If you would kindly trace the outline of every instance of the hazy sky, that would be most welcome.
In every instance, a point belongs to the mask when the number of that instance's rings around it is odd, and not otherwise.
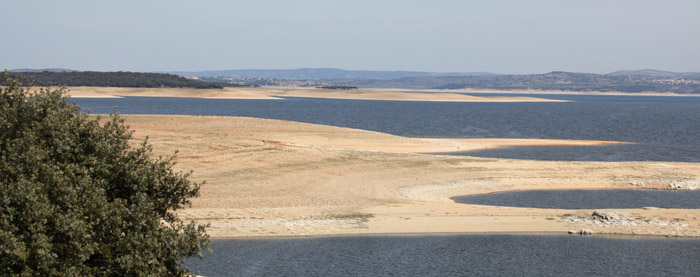
[[[440,0],[266,1],[173,1],[93,1],[29,1],[11,0],[2,2],[0,13],[0,69],[61,67],[82,70],[117,71],[219,70],[223,69],[329,67],[349,69],[455,72],[486,71],[500,73],[543,73],[556,70],[579,72],[607,73],[620,69],[641,69],[650,68],[674,71],[700,71],[700,0],[548,0],[496,1]]]

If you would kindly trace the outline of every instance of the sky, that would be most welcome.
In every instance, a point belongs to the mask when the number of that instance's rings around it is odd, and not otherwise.
[[[0,69],[35,68],[63,68],[100,71],[186,71],[244,69],[338,68],[353,70],[398,70],[444,72],[470,72],[481,71],[510,74],[529,74],[556,71],[607,73],[622,69],[654,69],[683,72],[700,70],[700,0],[472,0],[372,0],[334,1],[330,0],[280,1],[267,0],[245,1],[170,0],[166,1],[143,0],[97,1],[92,0],[28,1],[11,0],[3,2],[0,11]]]

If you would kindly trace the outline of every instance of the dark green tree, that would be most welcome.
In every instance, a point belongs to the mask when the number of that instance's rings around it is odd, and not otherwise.
[[[131,144],[132,133],[124,124],[116,112],[104,123],[81,112],[81,107],[67,103],[65,88],[51,89],[46,87],[34,92],[3,72],[4,87],[0,96],[0,275],[80,276],[91,275],[152,275],[161,276],[184,275],[189,272],[181,266],[186,256],[201,255],[202,249],[208,247],[209,239],[203,226],[185,222],[175,216],[173,212],[190,204],[189,199],[198,195],[200,184],[188,180],[189,175],[173,171],[174,157],[155,157],[147,141],[136,145]]]

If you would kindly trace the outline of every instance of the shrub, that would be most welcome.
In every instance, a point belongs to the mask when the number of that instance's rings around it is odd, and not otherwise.
[[[146,141],[135,147],[129,143],[133,136],[116,112],[104,123],[81,112],[81,107],[67,103],[65,88],[43,88],[37,91],[31,91],[3,73],[6,86],[0,96],[0,275],[184,275],[189,271],[180,267],[185,257],[200,253],[210,243],[204,226],[178,219],[173,212],[190,204],[189,199],[198,195],[200,184],[188,181],[189,173],[173,172],[174,157],[153,157],[151,146]]]

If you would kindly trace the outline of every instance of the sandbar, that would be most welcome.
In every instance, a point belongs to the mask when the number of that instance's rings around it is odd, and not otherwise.
[[[547,90],[525,89],[502,90],[494,89],[465,88],[463,89],[404,89],[388,88],[386,89],[377,89],[375,90],[388,91],[426,92],[464,93],[477,94],[521,94],[525,95],[529,94],[558,95],[600,95],[623,96],[667,96],[690,97],[700,97],[700,94],[682,94],[670,91],[666,92],[632,92],[610,91],[580,91],[558,90]]]
[[[567,101],[523,96],[518,97],[505,96],[501,97],[490,97],[473,96],[454,93],[431,93],[367,90],[332,90],[309,88],[273,88],[269,87],[257,88],[244,87],[240,88],[208,89],[174,88],[132,88],[110,87],[69,87],[69,96],[79,98],[110,97],[137,96],[154,97],[178,97],[220,99],[247,99],[280,100],[286,97],[320,98],[329,99],[362,100],[405,101],[416,101],[463,102],[565,102]]]
[[[679,180],[700,181],[700,164],[676,162],[583,162],[537,161],[426,154],[421,153],[495,147],[506,144],[515,145],[578,143],[593,145],[609,142],[548,140],[442,139],[411,138],[361,130],[278,120],[237,117],[140,115],[122,116],[131,127],[137,140],[148,136],[156,155],[169,155],[178,149],[176,170],[193,171],[192,180],[206,182],[190,208],[178,211],[178,215],[187,220],[211,224],[207,232],[213,237],[313,236],[318,235],[500,232],[539,232],[562,233],[584,229],[595,234],[625,234],[700,237],[700,209],[637,209],[613,210],[640,220],[636,225],[605,224],[566,220],[572,217],[585,217],[594,211],[501,207],[458,204],[449,199],[454,196],[513,190],[546,189],[643,189],[645,183],[660,186]]]
[[[155,97],[179,97],[196,98],[219,99],[254,99],[279,100],[279,98],[255,91],[254,89],[246,88],[206,89],[180,88],[136,88],[114,87],[68,87],[70,97],[81,98],[95,98],[118,97],[130,96]]]

